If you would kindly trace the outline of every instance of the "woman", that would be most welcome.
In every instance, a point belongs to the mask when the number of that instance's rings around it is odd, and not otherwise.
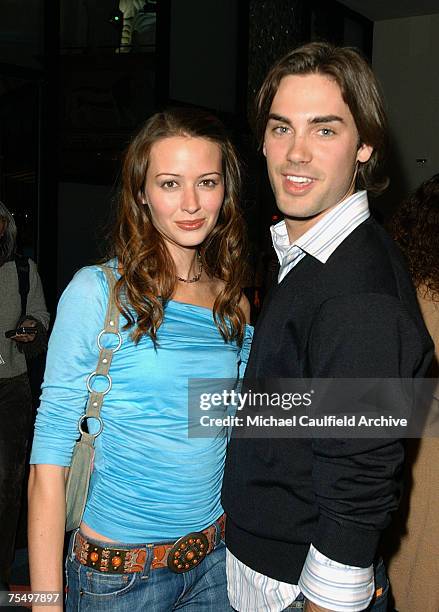
[[[16,240],[17,230],[13,216],[0,201],[0,293],[1,297],[0,320],[0,512],[0,591],[5,590],[8,582],[10,569],[14,556],[14,546],[25,470],[26,452],[30,433],[32,414],[32,402],[25,356],[22,349],[26,345],[41,348],[45,341],[45,333],[49,320],[40,279],[34,262],[16,255]],[[23,297],[20,293],[20,280],[23,266],[27,269],[26,282],[22,284]],[[32,333],[12,333],[18,327],[32,328]],[[28,285],[25,292],[24,284]]]
[[[426,427],[426,435],[421,439],[407,440],[406,487],[398,515],[392,524],[390,548],[394,550],[388,563],[389,575],[396,607],[399,612],[410,612],[414,610],[425,612],[437,612],[439,608],[439,559],[438,552],[439,530],[439,441],[438,437],[439,411],[439,384],[435,391]],[[420,186],[400,207],[393,218],[391,232],[406,255],[417,292],[419,302],[427,328],[435,344],[435,354],[431,374],[434,378],[439,378],[439,173]]]
[[[189,378],[236,378],[247,357],[252,329],[246,325],[249,307],[241,292],[243,273],[243,229],[238,207],[239,171],[236,154],[219,121],[202,111],[176,110],[156,114],[149,119],[128,147],[123,166],[119,215],[115,226],[113,258],[109,263],[117,273],[116,298],[120,311],[121,347],[114,356],[111,368],[112,386],[103,403],[103,430],[97,439],[90,491],[79,533],[73,532],[66,564],[68,585],[67,610],[203,610],[229,610],[225,581],[220,494],[226,440],[224,436],[208,439],[188,439],[187,395]],[[96,338],[103,327],[109,289],[99,266],[85,268],[76,275],[62,296],[49,348],[48,360],[31,460],[30,497],[30,555],[32,590],[60,591],[65,514],[64,482],[77,432],[77,423],[87,399],[86,379],[95,368],[97,356]],[[172,543],[193,532],[203,532],[209,540],[209,553],[198,566],[183,574],[169,570],[167,564]],[[136,572],[125,563],[101,572],[104,547],[111,549],[111,559],[136,554]]]

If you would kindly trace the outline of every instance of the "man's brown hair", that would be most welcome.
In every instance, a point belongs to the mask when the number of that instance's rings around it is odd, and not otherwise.
[[[336,81],[341,91],[342,98],[349,108],[355,122],[359,134],[360,144],[366,144],[373,147],[373,153],[368,161],[360,164],[357,176],[357,187],[379,194],[387,187],[388,178],[378,176],[378,169],[385,156],[387,145],[387,120],[382,98],[376,78],[366,60],[354,49],[346,47],[338,47],[322,42],[313,42],[293,50],[282,58],[271,68],[258,93],[256,100],[255,130],[259,146],[262,147],[266,127],[271,106],[281,81],[285,76],[294,75],[321,74]]]

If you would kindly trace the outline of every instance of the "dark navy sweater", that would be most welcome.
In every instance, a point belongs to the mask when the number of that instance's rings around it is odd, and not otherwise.
[[[297,585],[310,543],[329,558],[348,565],[366,567],[374,561],[381,531],[387,526],[399,500],[403,445],[398,439],[238,439],[232,435],[225,467],[222,501],[228,517],[226,539],[229,550],[246,565],[267,576]],[[425,376],[433,353],[433,346],[420,314],[415,293],[402,257],[392,240],[374,220],[368,219],[353,231],[338,247],[324,265],[309,254],[305,256],[268,295],[258,321],[246,374],[247,379],[280,378],[409,378]]]

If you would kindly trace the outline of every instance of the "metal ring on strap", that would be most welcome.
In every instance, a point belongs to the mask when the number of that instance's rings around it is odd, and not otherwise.
[[[115,333],[104,329],[98,334],[97,339],[97,343],[98,347],[100,350],[104,350],[104,348],[101,344],[101,337],[105,334],[109,334],[116,335],[118,338],[118,345],[113,349],[108,349],[113,351],[113,353],[117,352],[121,347],[122,343],[122,339],[121,335],[119,331]]]
[[[87,433],[91,436],[95,438],[96,437],[102,432],[103,428],[103,421],[101,417],[94,417],[96,416],[91,417],[89,416],[83,415],[79,418],[78,423],[78,428],[81,434]],[[98,420],[99,424],[99,430],[91,435],[89,432],[84,432],[82,428],[82,423],[89,418]]]
[[[108,387],[105,391],[101,391],[97,392],[100,393],[104,396],[111,390],[112,386],[112,380],[110,375],[108,374],[97,374],[97,372],[95,369],[88,377],[86,383],[87,389],[89,393],[93,393],[94,391],[91,387],[90,383],[91,379],[95,376],[101,376],[107,379],[108,383]]]

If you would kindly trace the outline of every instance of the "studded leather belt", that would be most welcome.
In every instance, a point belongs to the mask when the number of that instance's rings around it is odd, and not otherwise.
[[[149,544],[141,548],[131,548],[127,547],[119,548],[109,546],[102,547],[86,539],[79,531],[76,535],[74,546],[74,553],[77,559],[81,564],[92,568],[98,571],[117,574],[139,572],[143,571],[148,557],[148,550],[153,548],[153,556],[150,569],[168,568],[175,573],[183,573],[189,571],[201,563],[208,554],[213,551],[218,542],[217,535],[219,526],[222,540],[224,538],[225,524],[225,515],[222,515],[213,525],[200,532],[192,532],[180,538],[175,543],[155,544]]]

